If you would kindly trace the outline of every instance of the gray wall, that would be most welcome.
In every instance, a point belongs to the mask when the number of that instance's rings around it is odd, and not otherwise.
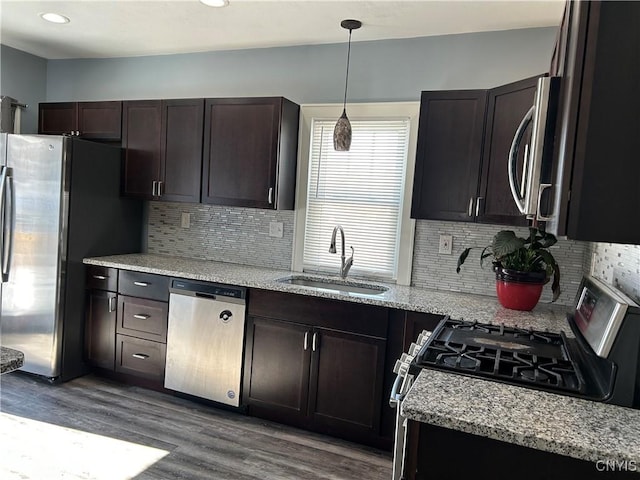
[[[246,96],[284,96],[298,103],[342,102],[347,44],[333,44],[144,57],[105,59],[53,60],[48,62],[47,101],[81,101],[123,99]],[[547,72],[557,28],[529,29],[384,41],[356,42],[352,44],[349,93],[349,101],[390,101],[419,100],[420,91],[431,89],[486,88]]]
[[[21,103],[28,104],[28,108],[22,111],[21,133],[37,133],[38,103],[46,101],[47,63],[45,59],[20,51],[4,45],[0,45],[0,95],[6,95],[16,99]]]

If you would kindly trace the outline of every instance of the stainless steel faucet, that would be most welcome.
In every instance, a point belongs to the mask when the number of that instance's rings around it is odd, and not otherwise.
[[[346,260],[345,253],[345,236],[344,231],[341,225],[337,225],[333,230],[330,247],[329,249],[329,253],[336,253],[336,239],[337,231],[339,230],[341,234],[341,262],[340,275],[342,278],[346,278],[350,269],[353,264],[354,249],[351,245],[351,256]]]

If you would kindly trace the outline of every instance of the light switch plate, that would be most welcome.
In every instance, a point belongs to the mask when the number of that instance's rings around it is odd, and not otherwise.
[[[283,223],[281,222],[270,222],[269,229],[269,236],[272,237],[282,238],[283,236]]]
[[[182,212],[181,217],[181,228],[185,228],[186,229],[190,228],[190,218],[191,214],[186,212]]]
[[[448,255],[452,254],[452,235],[440,235],[439,242],[439,254],[448,254]]]

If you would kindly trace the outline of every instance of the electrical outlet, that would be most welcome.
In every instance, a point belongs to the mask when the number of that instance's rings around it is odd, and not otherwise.
[[[440,235],[439,242],[439,254],[448,254],[448,255],[452,254],[452,235]]]
[[[181,217],[181,228],[185,228],[186,229],[190,228],[190,220],[191,214],[186,212],[182,212]]]
[[[272,237],[282,238],[283,236],[283,223],[281,222],[270,222],[269,229],[269,236]]]

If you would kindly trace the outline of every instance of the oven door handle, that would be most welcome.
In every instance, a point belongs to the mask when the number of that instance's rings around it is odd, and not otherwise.
[[[394,408],[398,408],[402,396],[399,390],[402,384],[404,376],[402,373],[398,373],[392,387],[389,402],[390,407]]]

